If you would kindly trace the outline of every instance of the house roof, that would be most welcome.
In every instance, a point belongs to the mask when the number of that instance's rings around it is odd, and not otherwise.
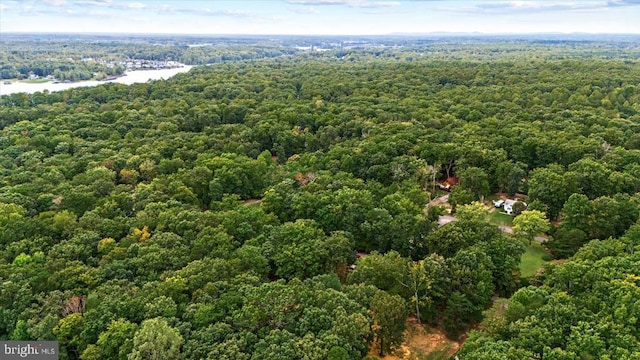
[[[504,201],[504,205],[507,206],[513,206],[518,200],[511,199],[507,199]]]
[[[459,180],[457,177],[451,176],[446,179],[445,182],[453,186],[458,184]]]

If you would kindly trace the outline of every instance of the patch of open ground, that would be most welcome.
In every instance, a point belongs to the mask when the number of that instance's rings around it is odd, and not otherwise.
[[[407,322],[407,328],[405,332],[405,341],[395,353],[381,358],[377,356],[377,350],[372,349],[369,355],[374,358],[386,360],[442,360],[447,359],[457,352],[461,344],[446,337],[442,331],[422,324],[418,324],[410,319]]]
[[[262,202],[262,199],[249,199],[244,201],[243,200],[243,205],[247,206],[250,205],[254,204],[258,204]]]
[[[510,215],[503,212],[499,209],[492,207],[489,211],[489,213],[487,217],[487,221],[495,225],[502,226],[512,226],[513,216]]]
[[[520,268],[521,276],[526,278],[534,275],[538,269],[542,267],[546,262],[543,258],[546,254],[541,244],[537,242],[533,242],[530,246],[527,246],[525,253],[522,255],[521,260],[519,267]]]
[[[437,197],[430,201],[427,205],[427,207],[440,206],[444,207],[445,209],[450,210],[451,206],[448,202],[449,198],[449,194],[448,193]]]
[[[19,82],[30,83],[45,83],[51,81],[50,79],[43,78],[39,78],[37,79],[28,79],[22,80]]]

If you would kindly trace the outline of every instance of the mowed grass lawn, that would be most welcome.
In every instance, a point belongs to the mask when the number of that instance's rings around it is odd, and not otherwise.
[[[511,226],[513,220],[513,216],[507,214],[502,212],[502,209],[495,209],[495,210],[489,213],[487,218],[488,222],[492,223],[492,224],[500,226],[500,225]]]
[[[536,271],[543,266],[547,262],[542,258],[546,255],[543,248],[541,244],[537,242],[532,243],[534,244],[527,246],[525,253],[522,255],[520,264],[519,266],[521,274],[521,277],[529,277],[535,274]]]

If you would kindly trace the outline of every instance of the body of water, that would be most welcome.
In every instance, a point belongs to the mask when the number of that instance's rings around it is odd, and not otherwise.
[[[58,83],[54,84],[53,82],[37,83],[13,82],[10,84],[4,84],[4,80],[0,80],[0,95],[5,95],[22,92],[29,93],[41,92],[47,90],[50,92],[60,91],[72,88],[79,87],[94,86],[104,84],[110,82],[119,83],[129,85],[135,83],[143,83],[149,80],[167,79],[179,73],[186,72],[190,70],[193,66],[184,66],[179,68],[156,70],[144,70],[128,71],[126,75],[110,81],[84,81],[69,83]]]

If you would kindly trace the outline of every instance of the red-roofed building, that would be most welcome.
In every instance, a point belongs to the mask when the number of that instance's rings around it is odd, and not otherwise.
[[[456,177],[452,176],[450,177],[449,177],[445,180],[439,184],[439,188],[446,191],[451,191],[451,188],[459,183],[459,179]]]

